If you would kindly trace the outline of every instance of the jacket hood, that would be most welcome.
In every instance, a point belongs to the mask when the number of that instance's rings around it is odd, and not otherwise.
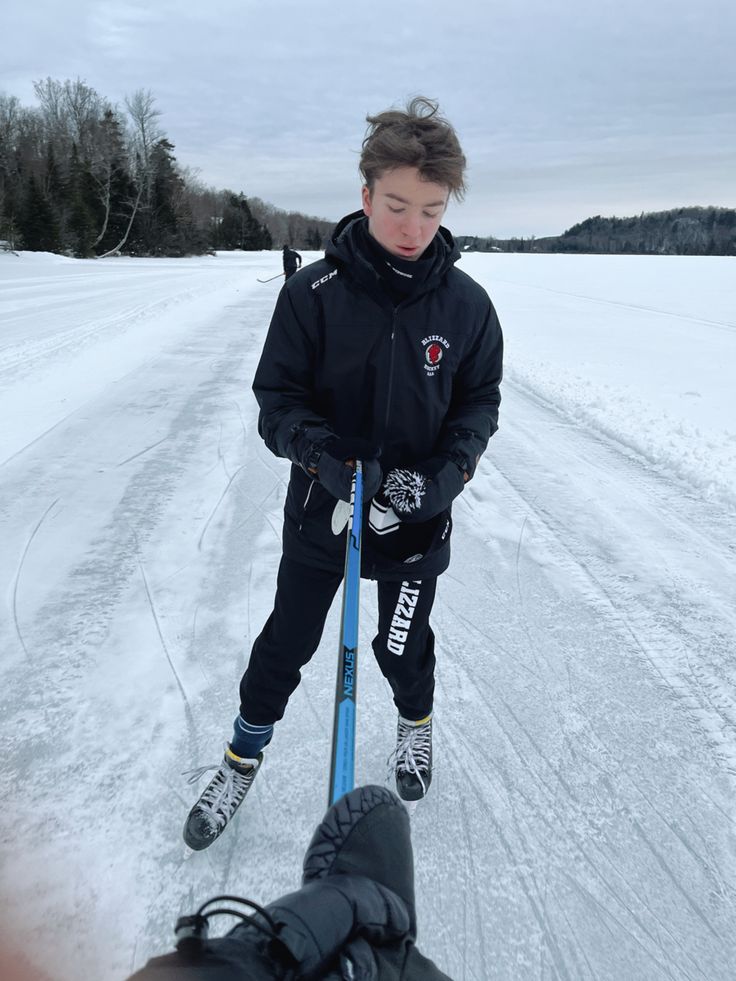
[[[370,261],[362,252],[359,242],[358,225],[367,219],[363,211],[359,210],[344,217],[337,224],[327,244],[325,251],[326,258],[351,267],[358,278],[368,285],[376,283],[377,275]],[[434,239],[436,252],[435,261],[420,293],[432,288],[460,257],[461,253],[448,229],[441,225]]]

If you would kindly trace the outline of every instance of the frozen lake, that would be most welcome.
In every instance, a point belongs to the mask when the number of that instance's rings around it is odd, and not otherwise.
[[[723,258],[465,255],[460,266],[486,286],[499,312],[508,345],[500,430],[454,510],[453,563],[439,585],[433,620],[438,652],[434,782],[413,820],[421,950],[457,981],[574,979],[726,981],[736,976],[736,658],[736,260]],[[197,793],[182,772],[218,760],[237,708],[237,682],[273,599],[288,464],[273,457],[259,440],[250,385],[279,285],[256,282],[280,270],[277,253],[227,254],[198,259],[82,261],[29,253],[0,256],[0,435],[1,731],[0,900],[5,928],[50,980],[120,979],[171,944],[174,919],[214,893],[233,892],[265,903],[298,886],[301,858],[326,802],[339,604],[269,749],[249,801],[229,832],[207,852],[193,854],[181,842],[181,825]],[[369,647],[377,616],[373,585],[362,592],[357,777],[360,782],[385,782],[396,714]]]

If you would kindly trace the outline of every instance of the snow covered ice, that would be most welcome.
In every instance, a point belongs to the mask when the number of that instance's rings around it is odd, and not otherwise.
[[[466,254],[460,266],[488,287],[508,341],[500,428],[472,482],[455,505],[454,559],[439,586],[434,620],[439,657],[432,792],[413,817],[421,949],[455,979],[721,980],[736,977],[736,694],[736,385],[736,264],[727,258]],[[251,381],[280,282],[256,283],[279,270],[277,253],[225,254],[200,259],[83,261],[28,253],[0,255],[0,440],[1,714],[0,913],[5,930],[53,981],[121,978],[172,944],[173,921],[215,893],[231,892],[265,903],[298,886],[302,855],[326,804],[339,605],[333,608],[322,643],[269,746],[262,772],[234,825],[208,852],[192,854],[181,841],[182,823],[197,794],[182,772],[219,759],[237,707],[237,682],[273,599],[288,464],[271,456],[258,436]],[[364,583],[361,605],[357,771],[359,782],[384,782],[397,720],[370,649],[376,614],[374,587]]]

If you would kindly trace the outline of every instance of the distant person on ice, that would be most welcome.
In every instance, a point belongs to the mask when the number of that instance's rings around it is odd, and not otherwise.
[[[285,244],[282,250],[283,263],[285,279],[288,280],[297,271],[297,267],[301,268],[302,262],[302,258],[300,254]]]
[[[266,748],[307,663],[319,645],[326,617],[343,577],[348,506],[354,460],[363,460],[365,503],[362,576],[377,581],[379,625],[373,643],[375,657],[392,690],[398,716],[396,748],[392,758],[399,797],[411,802],[425,796],[431,783],[435,640],[429,621],[438,578],[450,562],[451,504],[474,474],[480,457],[497,427],[502,369],[502,334],[493,305],[484,289],[454,265],[461,255],[449,231],[440,224],[450,197],[463,198],[466,161],[454,130],[432,101],[417,97],[403,110],[392,109],[371,117],[361,156],[362,208],[338,223],[322,259],[297,272],[281,289],[252,387],[260,406],[259,432],[273,453],[292,462],[284,515],[283,550],[273,611],[255,642],[240,687],[240,708],[223,762],[187,818],[183,837],[193,849],[205,848],[220,834],[254,782]],[[292,750],[292,766],[304,766],[304,743]]]

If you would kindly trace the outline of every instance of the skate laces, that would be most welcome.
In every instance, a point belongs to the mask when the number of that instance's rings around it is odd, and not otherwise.
[[[422,725],[416,726],[407,723],[400,716],[398,724],[397,744],[396,748],[389,758],[388,765],[397,772],[404,772],[416,774],[421,783],[426,790],[422,774],[426,775],[430,765],[431,749],[431,731],[432,723],[431,719]]]
[[[182,771],[182,775],[188,777],[187,784],[194,784],[207,772],[219,769],[219,764],[212,764],[210,765],[206,765],[190,770]]]
[[[253,780],[258,767],[254,765],[245,775],[224,761],[220,764],[206,765],[190,771],[186,771],[184,775],[189,775],[188,783],[194,783],[206,773],[213,770],[217,772],[199,799],[197,807],[212,818],[218,826],[224,826],[242,801]]]

